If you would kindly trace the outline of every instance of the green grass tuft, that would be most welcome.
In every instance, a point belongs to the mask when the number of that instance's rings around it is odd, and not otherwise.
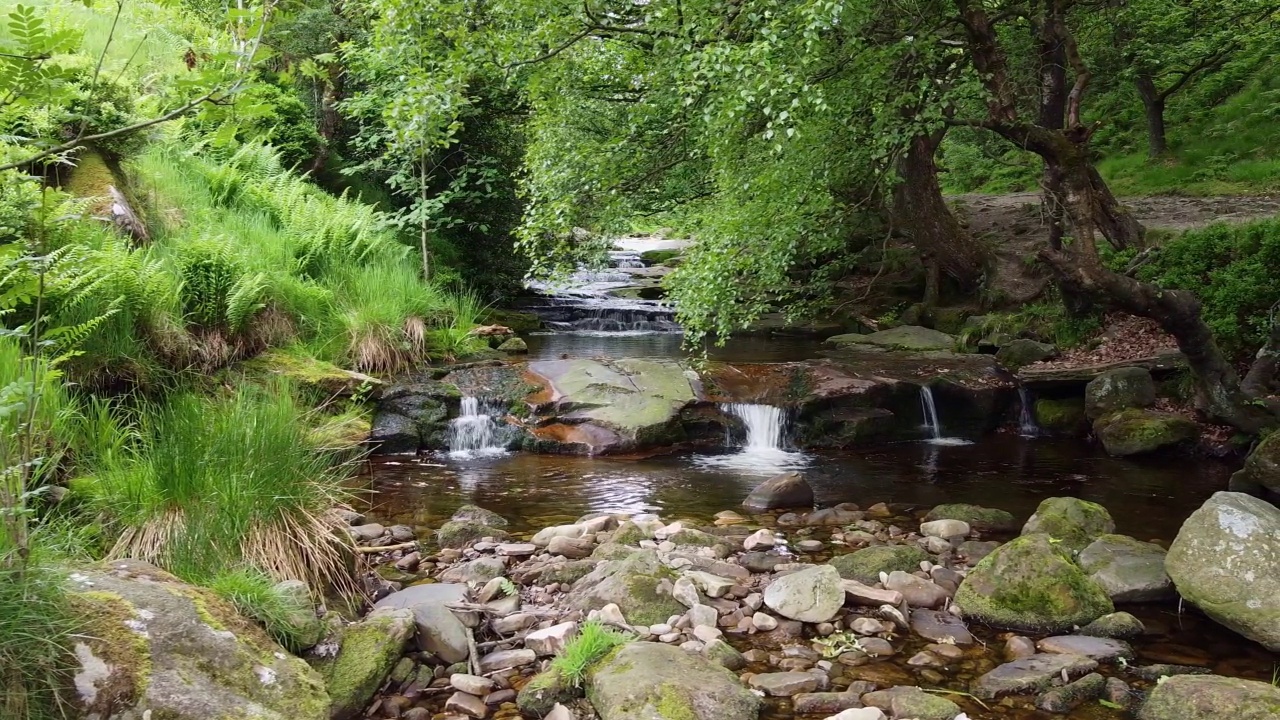
[[[563,651],[552,660],[550,668],[564,681],[575,687],[581,687],[590,668],[606,656],[614,649],[630,642],[634,639],[631,635],[608,627],[599,622],[591,621],[582,625],[577,635],[567,643]]]
[[[264,574],[251,568],[240,568],[219,575],[208,582],[208,587],[215,593],[232,604],[239,613],[257,621],[282,646],[295,652],[308,646],[303,639],[305,630],[298,625],[299,614],[309,612],[310,608],[300,607],[294,598],[279,589],[276,582]]]

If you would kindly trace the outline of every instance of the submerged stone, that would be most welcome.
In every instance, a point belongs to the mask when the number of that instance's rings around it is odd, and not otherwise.
[[[1063,678],[1084,675],[1096,669],[1099,663],[1089,658],[1075,655],[1041,653],[1033,655],[1001,665],[979,677],[971,684],[971,690],[977,698],[990,699],[1005,695],[1036,693],[1047,689]]]

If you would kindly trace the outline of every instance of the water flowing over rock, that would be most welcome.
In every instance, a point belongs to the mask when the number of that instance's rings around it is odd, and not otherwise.
[[[225,717],[251,717],[261,720],[324,720],[329,717],[329,699],[319,673],[275,644],[259,626],[241,617],[232,607],[211,592],[185,584],[173,576],[144,562],[116,561],[71,573],[68,580],[69,603],[88,626],[72,639],[77,709],[87,717],[163,717],[175,720],[202,720]]]
[[[1114,610],[1111,600],[1100,586],[1092,580],[1070,559],[1068,550],[1055,543],[1045,534],[1024,535],[997,549],[979,563],[966,577],[956,594],[955,601],[966,619],[985,623],[1001,629],[1052,632],[1068,630],[1077,625],[1083,625]]]
[[[750,512],[760,512],[773,509],[802,507],[811,508],[814,503],[814,494],[812,488],[799,473],[791,472],[776,476],[760,484],[751,492],[743,503],[744,509]]]
[[[741,685],[734,674],[698,656],[668,645],[636,641],[624,646],[608,657],[589,673],[586,693],[601,720],[651,720],[655,718],[676,718],[680,720],[754,720],[759,717],[761,699]]]
[[[1275,651],[1280,651],[1280,544],[1280,510],[1263,500],[1239,493],[1217,492],[1186,520],[1166,556],[1165,568],[1181,595],[1219,623]]]
[[[1101,505],[1071,497],[1054,497],[1042,501],[1035,512],[1023,527],[1022,535],[1045,533],[1074,551],[1080,551],[1099,536],[1114,532],[1115,524],[1108,511]]]

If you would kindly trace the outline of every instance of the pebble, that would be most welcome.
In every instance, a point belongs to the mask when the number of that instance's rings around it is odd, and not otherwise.
[[[691,608],[701,603],[701,597],[697,587],[693,579],[688,576],[684,576],[675,580],[671,593],[672,597],[679,602],[687,607]]]
[[[717,623],[718,615],[715,609],[707,605],[696,604],[688,611],[688,616],[692,627],[704,626],[715,627]]]
[[[815,630],[819,636],[826,637],[834,634],[835,630],[834,624],[827,622],[817,624]]]
[[[534,663],[537,657],[534,651],[526,649],[515,649],[511,650],[501,650],[482,657],[479,661],[480,670],[486,673],[511,668],[519,667]]]
[[[748,682],[750,687],[763,691],[769,696],[780,697],[789,697],[802,693],[809,693],[817,690],[820,684],[819,678],[812,674],[803,672],[784,672],[780,673],[763,673],[752,676]]]
[[[859,617],[852,621],[849,627],[855,633],[861,635],[875,635],[892,630],[893,626],[878,619],[866,617]]]
[[[681,639],[684,636],[678,632],[665,633],[659,637],[660,642],[667,643],[674,643]]]
[[[505,688],[490,693],[483,698],[486,705],[498,705],[509,702],[514,702],[517,696],[517,691],[510,688]]]
[[[412,572],[417,569],[420,563],[421,557],[419,552],[414,551],[405,555],[395,562],[396,569],[407,572]]]
[[[1013,636],[1006,640],[1004,648],[1004,653],[1007,658],[1011,660],[1015,660],[1030,656],[1036,653],[1036,646],[1034,642],[1028,638],[1021,636]]]
[[[776,539],[772,531],[766,528],[757,531],[746,538],[743,542],[743,546],[745,550],[750,551],[759,548],[772,548],[776,543]]]
[[[671,625],[664,623],[660,624],[656,624],[649,627],[648,631],[650,635],[660,636],[670,633],[674,630]]]
[[[763,595],[760,593],[751,593],[743,597],[742,604],[748,608],[753,612],[757,611],[763,604]]]
[[[825,546],[821,541],[813,540],[801,540],[796,545],[797,549],[802,552],[811,553],[821,552]]]
[[[942,643],[933,643],[926,646],[926,650],[946,660],[958,660],[964,657],[964,651],[960,648],[954,645]]]
[[[758,631],[767,632],[778,628],[778,621],[773,617],[764,613],[756,612],[751,619],[753,625]]]
[[[455,674],[449,677],[449,682],[452,687],[464,693],[476,696],[483,696],[489,693],[494,689],[495,685],[494,681],[488,678],[484,677],[466,674]]]
[[[542,720],[575,720],[575,715],[567,707],[560,703],[556,703],[548,714]]]
[[[693,630],[693,634],[695,638],[704,643],[708,643],[722,638],[723,634],[718,628],[703,625],[696,625]]]
[[[943,519],[923,523],[919,526],[921,534],[928,537],[946,538],[967,536],[970,532],[970,527],[967,522],[951,519]]]
[[[489,710],[481,698],[459,691],[450,696],[445,704],[445,712],[456,712],[473,718],[482,719],[487,717]]]
[[[860,640],[859,644],[863,652],[868,655],[874,657],[887,657],[893,655],[895,651],[892,644],[882,638],[876,637],[867,637]]]
[[[533,555],[537,551],[537,547],[531,543],[507,543],[498,545],[496,549],[499,555],[518,557],[525,557]]]
[[[908,666],[919,667],[944,667],[946,662],[941,658],[929,651],[925,650],[917,653],[906,661]]]

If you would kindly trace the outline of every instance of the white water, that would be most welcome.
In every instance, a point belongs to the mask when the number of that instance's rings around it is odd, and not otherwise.
[[[962,438],[943,436],[941,424],[931,388],[923,384],[920,391],[922,412],[925,420],[925,426],[931,435],[926,441],[935,445],[967,445],[972,443]]]
[[[498,440],[498,427],[494,417],[502,412],[502,408],[494,404],[475,397],[462,397],[460,416],[450,422],[449,433],[450,455],[463,458],[499,455],[506,453],[506,449]]]
[[[810,458],[803,453],[787,449],[787,432],[789,423],[787,412],[782,408],[768,405],[744,403],[730,403],[720,405],[721,412],[741,420],[746,430],[746,435],[736,453],[695,457],[694,462],[702,466],[731,469],[753,474],[769,475],[806,466]]]
[[[1025,386],[1019,385],[1018,389],[1020,405],[1019,432],[1023,437],[1036,437],[1040,435],[1041,431],[1035,419],[1034,411],[1033,400],[1029,392]]]

